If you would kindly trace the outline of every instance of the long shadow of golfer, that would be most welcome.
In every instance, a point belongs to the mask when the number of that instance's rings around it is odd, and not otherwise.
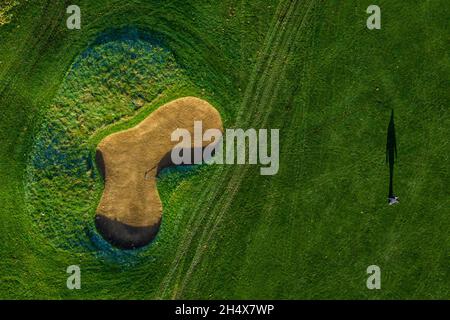
[[[390,174],[389,185],[389,189],[388,198],[394,197],[393,184],[394,166],[395,160],[397,157],[397,150],[396,139],[394,119],[394,112],[395,111],[391,110],[391,115],[390,120],[387,131],[386,157],[386,161],[389,165]]]

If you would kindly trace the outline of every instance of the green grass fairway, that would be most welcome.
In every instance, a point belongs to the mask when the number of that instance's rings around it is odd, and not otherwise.
[[[81,30],[66,29],[66,1],[0,0],[0,299],[426,299],[450,299],[450,178],[449,174],[450,98],[450,7],[447,0],[420,1],[366,0],[331,1],[317,0],[175,0],[76,0],[81,10]],[[220,111],[226,128],[280,129],[280,169],[276,176],[260,176],[259,165],[198,166],[167,169],[160,177],[158,187],[164,207],[162,229],[152,245],[133,251],[117,250],[101,238],[94,226],[95,211],[104,186],[93,159],[96,146],[105,136],[135,125],[164,103],[188,95],[206,99]],[[387,206],[389,169],[385,162],[386,132],[392,108],[395,112],[398,152],[394,182],[400,205]],[[382,30],[368,30],[366,8],[373,3],[382,8]],[[366,268],[371,265],[381,266],[382,290],[368,290]],[[80,265],[82,290],[67,290],[67,266]]]

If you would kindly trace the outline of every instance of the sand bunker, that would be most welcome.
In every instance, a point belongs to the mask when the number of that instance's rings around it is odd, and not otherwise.
[[[171,102],[159,108],[138,125],[131,129],[113,134],[102,140],[98,146],[96,157],[97,164],[105,179],[105,188],[96,213],[96,227],[105,239],[115,246],[125,249],[131,249],[143,246],[152,241],[158,232],[162,215],[162,206],[156,186],[156,178],[159,171],[163,168],[171,165],[170,152],[177,143],[171,141],[171,133],[178,128],[185,128],[193,135],[194,121],[203,121],[203,131],[215,128],[223,131],[221,118],[217,110],[204,100],[192,97],[186,97]],[[204,141],[203,148],[210,143]]]

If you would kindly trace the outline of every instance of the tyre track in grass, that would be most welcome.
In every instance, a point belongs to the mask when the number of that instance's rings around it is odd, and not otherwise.
[[[281,43],[273,48],[270,55],[268,64],[265,64],[263,70],[264,77],[260,78],[256,86],[256,91],[244,101],[248,101],[253,97],[251,105],[243,104],[243,107],[248,106],[249,111],[245,120],[243,120],[243,124],[250,124],[250,119],[254,127],[255,124],[263,126],[268,122],[269,115],[276,104],[276,100],[281,92],[282,79],[286,71],[288,65],[284,58],[289,59],[290,55],[294,53],[295,46],[303,35],[306,18],[307,18],[312,7],[315,2],[311,0],[307,2],[302,2],[294,1],[289,3],[290,5],[289,15],[284,16],[279,38]],[[229,191],[226,196],[221,198],[220,205],[216,205],[204,230],[197,247],[196,252],[192,260],[178,292],[174,291],[172,298],[177,298],[182,294],[195,268],[199,263],[204,252],[213,235],[222,221],[223,217],[229,208],[239,189],[245,176],[249,173],[249,166],[241,166],[231,172],[231,179],[227,179],[227,185],[225,189]],[[303,17],[298,20],[297,12]],[[301,7],[297,7],[300,3]],[[260,118],[265,115],[263,119]]]
[[[253,104],[254,108],[257,106],[266,104],[267,108],[261,112],[258,110],[253,111],[254,117],[250,120],[260,120],[261,115],[265,113],[265,119],[261,122],[261,127],[264,127],[268,120],[269,115],[273,109],[275,104],[275,100],[280,92],[280,85],[281,81],[277,81],[274,85],[272,81],[265,83],[265,90],[261,95],[260,104]],[[231,186],[238,185],[233,190],[233,195],[224,199],[225,203],[220,210],[217,218],[214,223],[214,224],[210,231],[209,228],[205,228],[203,236],[209,231],[207,239],[204,243],[208,243],[217,228],[221,222],[225,213],[228,209],[244,178],[249,172],[249,166],[239,167],[239,173],[233,176],[234,180],[228,184]],[[287,47],[286,50],[280,50],[281,53],[285,53],[287,58],[291,53],[292,55],[293,45],[299,40],[298,36],[302,37],[304,24],[311,8],[314,3],[313,1],[309,1],[304,14],[299,25],[292,25],[299,27],[294,31],[292,32],[293,36],[290,37],[288,42],[286,42]],[[280,80],[285,73],[287,64],[282,60],[278,60],[273,69],[271,70],[271,74],[277,75],[269,80]],[[190,269],[188,270],[187,275],[182,287],[183,289],[185,287],[188,279],[192,273],[194,268],[199,262],[205,247],[200,244],[197,249],[196,255],[191,263]],[[291,34],[290,30],[286,30],[286,34]],[[269,100],[269,104],[265,102]],[[254,116],[259,116],[258,119]]]
[[[228,190],[230,186],[234,186],[236,178],[233,179],[233,183],[229,183],[233,174],[232,170],[221,170],[220,177],[216,177],[214,180],[208,179],[209,182],[207,190],[212,190],[204,193],[197,203],[194,212],[204,211],[198,215],[192,215],[187,227],[188,232],[186,232],[188,238],[179,246],[173,263],[166,276],[161,283],[160,292],[160,297],[165,297],[170,285],[176,271],[179,271],[175,281],[182,275],[184,259],[194,239],[196,232],[201,225],[206,215],[209,214],[210,218],[207,225],[211,224],[214,211],[210,212],[201,209],[207,208],[211,203],[217,203],[213,200],[220,198],[223,193],[222,189]],[[294,6],[297,2],[289,1],[280,4],[272,24],[273,26],[269,29],[268,34],[262,46],[263,51],[258,58],[258,61],[250,78],[249,86],[247,86],[240,110],[244,110],[249,104],[250,99],[258,88],[257,83],[260,79],[261,69],[267,70],[269,66],[265,63],[269,57],[270,62],[275,58],[275,53],[268,57],[270,48],[277,46],[281,39],[274,36],[280,32],[284,19],[292,14]],[[243,112],[239,112],[237,123],[243,122],[239,120],[243,117]],[[219,187],[229,185],[225,188]],[[263,73],[267,76],[267,71]],[[234,193],[238,190],[234,189]]]
[[[295,109],[289,125],[290,129],[295,126],[301,129],[300,133],[296,130],[291,130],[287,137],[287,141],[294,141],[294,150],[298,150],[295,154],[296,157],[305,155],[306,138],[307,126],[308,124],[306,120],[307,108],[310,104],[310,92],[312,84],[311,80],[314,76],[312,70],[315,70],[311,65],[311,60],[302,61],[302,78],[310,80],[301,84],[302,89],[297,88],[297,92],[301,90],[302,100],[304,103],[299,109]],[[287,204],[288,210],[285,210],[288,214],[287,220],[289,221],[287,225],[288,229],[286,231],[285,243],[291,243],[297,230],[295,228],[295,208],[297,205],[294,200],[300,198],[304,190],[300,188],[293,192],[289,193]],[[305,174],[305,166],[304,161],[292,161],[290,168],[293,172],[292,176],[300,178]],[[281,261],[293,261],[293,255],[295,251],[291,246],[285,245],[280,252]],[[313,29],[307,30],[313,34],[307,36],[309,44],[306,46],[312,51],[314,51],[314,42],[317,30],[314,25]],[[285,144],[282,149],[282,154],[289,155],[292,145]],[[290,272],[290,265],[283,264],[284,273]],[[301,140],[295,146],[296,136],[300,136]],[[273,205],[267,210],[272,216]],[[311,149],[306,153],[311,157]],[[300,74],[297,79],[300,83]],[[289,158],[295,155],[292,153]],[[314,16],[309,19],[313,19]]]
[[[291,4],[297,4],[300,2],[296,0],[292,1],[285,1],[284,5],[280,5],[272,23],[274,26],[269,29],[266,39],[261,47],[263,51],[259,55],[256,65],[250,77],[249,85],[246,89],[237,118],[237,125],[245,123],[246,125],[253,114],[249,112],[249,107],[253,106],[254,110],[256,103],[252,104],[250,103],[250,99],[256,102],[258,97],[258,90],[259,92],[258,84],[265,83],[268,76],[268,71],[276,56],[276,52],[270,49],[274,47],[276,48],[283,38],[278,36],[282,32],[283,25],[292,14],[295,7]]]
[[[212,235],[221,221],[224,214],[231,204],[231,201],[235,196],[244,177],[248,172],[249,167],[238,167],[238,172],[233,175],[228,185],[228,188],[231,192],[225,200],[225,204],[217,209],[218,215],[216,219],[214,219],[216,215],[212,213],[209,225],[213,224],[212,228],[205,228],[201,239],[200,244],[197,248],[196,256],[192,262],[187,275],[189,275],[197,263],[198,259],[201,255],[206,247],[201,243],[205,243],[205,237],[207,237],[206,243],[208,242],[212,236]],[[262,101],[264,101],[269,107],[274,105],[273,101],[276,96],[276,94],[270,96],[268,100],[264,100],[265,96],[271,91],[273,84],[263,79],[266,84],[264,85],[265,91],[260,96],[259,92],[254,93],[257,97],[261,96]],[[287,42],[282,38],[282,44],[276,48],[281,48],[280,53],[287,53],[285,49]],[[278,76],[284,73],[285,64],[281,63],[282,67],[281,73],[277,68],[275,72],[270,73]],[[254,109],[261,104],[255,103],[250,106],[256,111],[249,112],[251,119],[251,114],[260,115],[260,113],[255,114],[258,110]],[[266,76],[269,69],[273,69],[272,64],[268,64],[263,72]],[[274,92],[278,92],[279,82],[277,82],[275,87]],[[291,34],[290,30],[288,30],[283,34]],[[272,54],[271,58],[277,57],[277,54]],[[186,282],[187,281],[183,281],[183,288]],[[291,40],[296,38],[291,36]],[[210,222],[213,218],[214,222]],[[285,21],[289,23],[289,20]]]

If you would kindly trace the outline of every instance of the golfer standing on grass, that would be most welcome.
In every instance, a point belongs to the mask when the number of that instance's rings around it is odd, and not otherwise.
[[[389,163],[390,176],[389,185],[388,203],[391,205],[398,203],[398,197],[394,195],[393,186],[393,181],[394,167],[395,159],[397,156],[397,151],[395,131],[394,118],[394,110],[391,111],[391,116],[388,128],[387,136],[386,153],[386,163]]]

